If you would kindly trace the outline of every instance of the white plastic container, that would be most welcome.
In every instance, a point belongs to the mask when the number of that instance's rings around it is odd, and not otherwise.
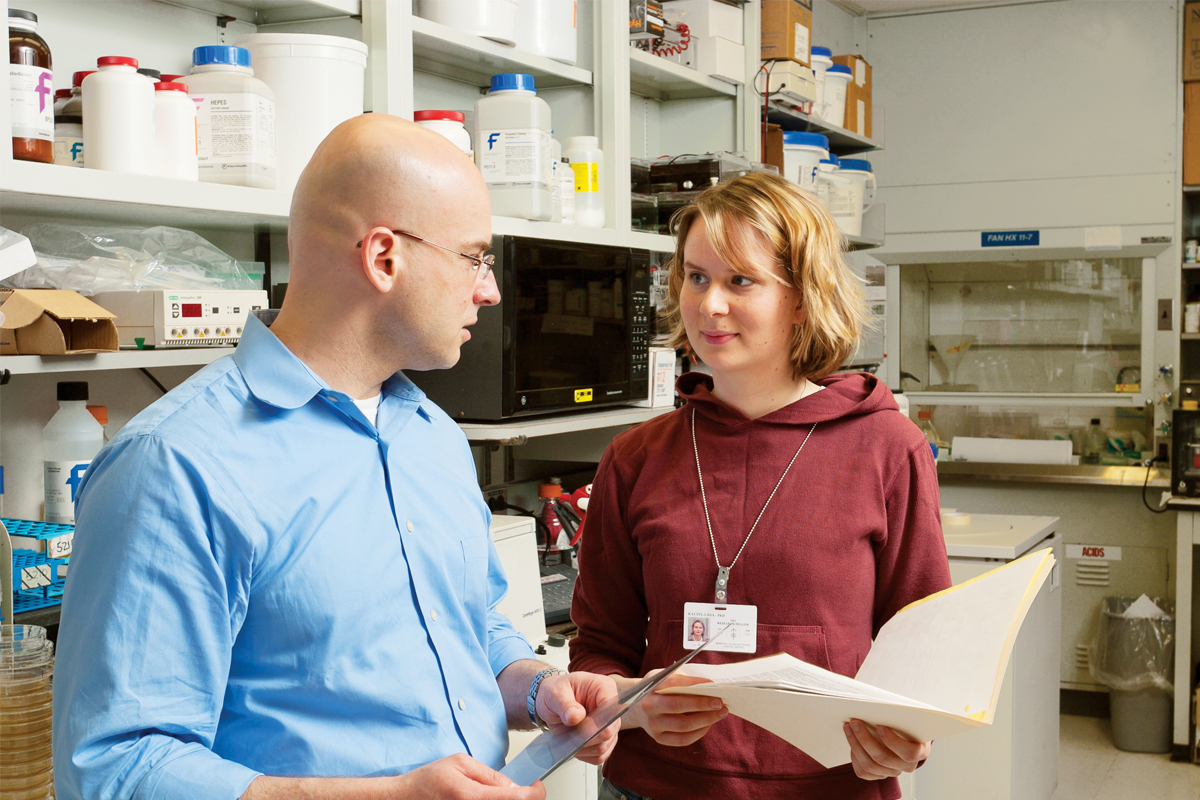
[[[847,222],[852,230],[846,231],[852,235],[861,235],[863,215],[873,206],[877,186],[876,179],[871,165],[868,161],[860,159],[839,159],[838,175],[850,179],[852,183],[851,207],[855,218]]]
[[[448,139],[466,154],[472,155],[471,138],[464,125],[465,115],[461,112],[449,110],[419,110],[414,113],[414,121],[421,126],[434,131]]]
[[[802,132],[788,131],[783,134],[783,176],[808,191],[815,193],[817,188],[817,175],[820,162],[830,156],[828,138],[822,134]]]
[[[562,199],[559,177],[560,171],[567,169],[561,164],[562,152],[561,144],[556,139],[551,138],[551,183],[552,211],[551,222],[562,223]]]
[[[819,117],[823,117],[826,70],[833,65],[832,52],[829,48],[813,46],[811,50],[810,62],[814,77],[816,93],[812,111]]]
[[[277,182],[275,97],[268,85],[254,76],[250,52],[245,48],[220,45],[194,48],[192,74],[179,79],[189,87],[189,93],[197,107],[197,147],[200,181],[274,189]]]
[[[559,189],[559,199],[561,206],[561,222],[565,224],[576,224],[575,209],[575,190],[574,173],[565,155],[560,160],[558,172],[556,179]]]
[[[490,192],[493,215],[549,221],[552,217],[551,174],[551,113],[548,104],[537,96],[533,75],[506,72],[492,77],[489,93],[475,102],[475,158]]]
[[[45,491],[45,519],[49,522],[75,524],[74,503],[79,482],[91,461],[104,445],[104,428],[87,409],[88,387],[87,382],[59,382],[57,388],[59,408],[42,432]]]
[[[598,138],[594,136],[575,136],[567,139],[567,144],[564,156],[569,159],[575,182],[575,224],[588,227],[603,227],[605,223],[604,192],[601,177],[603,169],[603,153],[599,147]]]
[[[517,45],[520,12],[518,0],[416,0],[415,9],[417,15],[452,28],[509,45]]]
[[[71,96],[56,113],[55,127],[54,164],[81,168],[85,166],[84,157],[82,118],[83,120],[82,82],[85,77],[95,71],[80,71],[73,74]]]
[[[368,47],[365,43],[345,37],[311,34],[256,33],[238,37],[233,44],[249,50],[255,77],[269,86],[274,96],[275,109],[277,188],[291,190],[319,144],[338,124],[363,113],[365,75]]]
[[[188,94],[188,88],[185,84],[176,82],[159,82],[154,84],[156,105],[155,110],[157,169],[159,176],[195,181],[199,180],[197,148],[197,118],[196,107]]]
[[[821,117],[827,123],[840,127],[844,127],[845,117],[847,87],[853,76],[852,70],[846,66],[835,64],[825,72],[824,105]]]
[[[571,65],[577,64],[577,25],[576,0],[520,0],[518,21],[517,46],[521,50]]]
[[[820,162],[817,180],[817,197],[829,212],[844,234],[858,236],[861,232],[861,212],[855,214],[853,191],[854,180],[839,174],[839,168],[836,161],[830,159]],[[857,215],[858,229],[854,228],[854,221]]]
[[[136,71],[138,62],[134,58],[111,56],[97,59],[98,70],[84,77],[82,82],[83,138],[87,145],[86,168],[126,173],[153,175],[157,170],[154,111],[155,102],[153,85]]]

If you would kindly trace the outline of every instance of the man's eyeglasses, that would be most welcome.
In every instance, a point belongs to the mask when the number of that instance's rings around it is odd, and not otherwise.
[[[413,239],[457,255],[473,262],[473,268],[476,272],[478,279],[485,280],[495,265],[495,256],[490,254],[481,257],[469,255],[435,243],[423,238],[401,230],[392,230],[393,233]],[[361,249],[363,242],[359,241],[356,246]],[[478,272],[482,266],[482,273]]]

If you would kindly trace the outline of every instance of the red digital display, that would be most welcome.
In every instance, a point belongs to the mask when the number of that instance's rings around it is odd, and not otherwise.
[[[186,318],[201,317],[202,315],[202,305],[198,303],[184,303],[182,306],[182,317]]]

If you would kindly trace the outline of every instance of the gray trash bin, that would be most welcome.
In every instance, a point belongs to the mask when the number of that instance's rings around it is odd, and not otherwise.
[[[1120,750],[1135,752],[1165,753],[1171,751],[1174,644],[1174,617],[1148,618],[1128,618],[1124,613],[1136,599],[1131,597],[1109,597],[1102,601],[1099,626],[1095,640],[1089,649],[1089,668],[1093,677],[1110,688],[1110,707],[1114,742]],[[1173,615],[1174,607],[1170,600],[1151,598],[1166,614]]]

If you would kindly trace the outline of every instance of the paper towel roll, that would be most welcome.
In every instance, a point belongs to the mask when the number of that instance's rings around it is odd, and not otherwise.
[[[962,437],[955,436],[952,443],[953,460],[958,461],[1040,464],[1071,464],[1072,442],[1065,440],[1023,440]]]

